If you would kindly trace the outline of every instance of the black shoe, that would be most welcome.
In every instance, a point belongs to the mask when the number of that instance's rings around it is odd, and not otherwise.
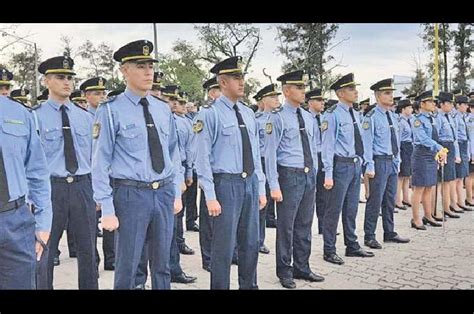
[[[452,214],[448,212],[444,212],[444,215],[449,217],[452,218],[460,218],[460,216],[456,214]]]
[[[412,207],[412,205],[410,203],[402,201],[402,204],[408,207]]]
[[[210,265],[203,265],[202,268],[208,272],[212,272],[211,271]]]
[[[432,218],[436,221],[440,222],[443,221],[443,218],[439,218],[435,216],[432,215]]]
[[[186,228],[187,230],[188,231],[199,232],[199,226],[195,223],[191,226]]]
[[[360,198],[359,203],[366,203],[366,200],[361,200]]]
[[[295,274],[293,275],[294,279],[300,279],[312,282],[321,282],[325,280],[324,277],[323,277],[312,272],[311,272],[307,274]]]
[[[97,232],[97,237],[98,237],[102,238],[103,236],[103,235],[102,231],[98,229]]]
[[[389,238],[384,238],[384,242],[399,243],[409,243],[410,241],[410,239],[401,237],[397,234],[396,236]]]
[[[104,264],[104,270],[108,270],[113,271],[115,270],[115,263],[110,263],[112,264],[108,263],[110,264]]]
[[[193,255],[195,254],[194,250],[189,247],[188,247],[185,243],[180,246],[179,245],[179,250],[180,254],[187,255]]]
[[[436,222],[434,222],[430,220],[425,217],[423,217],[422,220],[424,225],[429,224],[431,226],[436,227],[440,227],[443,225]]]
[[[471,203],[466,200],[465,201],[465,205],[468,206],[474,207],[474,204]]]
[[[260,253],[265,254],[269,254],[270,252],[270,250],[265,245],[261,245],[263,246],[260,246],[259,251]]]
[[[135,286],[134,290],[145,290],[145,284],[139,284]]]
[[[53,265],[56,266],[60,265],[60,261],[59,257],[54,257],[53,261]]]
[[[394,211],[392,212],[397,213],[400,212],[398,210],[394,208]],[[383,216],[381,212],[380,216]]]
[[[401,206],[395,205],[395,208],[397,208],[401,210],[407,210],[407,207],[405,205]]]
[[[337,253],[333,253],[331,254],[325,254],[323,255],[323,259],[328,262],[339,265],[343,265],[344,263],[343,259],[336,254]]]
[[[411,227],[416,229],[419,230],[426,230],[426,227],[422,224],[421,226],[417,226],[412,218],[411,223]]]
[[[171,282],[178,283],[187,284],[192,283],[196,281],[197,277],[190,276],[186,275],[183,271],[179,276],[172,276],[171,278]]]
[[[295,289],[296,287],[296,285],[292,278],[283,278],[285,279],[280,279],[280,282],[283,287],[289,289]]]
[[[75,252],[70,252],[69,255],[70,258],[77,258],[77,253]]]
[[[452,212],[457,213],[463,213],[464,211],[462,209],[460,210],[455,209],[455,208],[451,206],[449,207]]]
[[[366,240],[365,239],[364,244],[372,249],[382,249],[382,247],[380,243],[375,239],[371,239],[373,240]]]
[[[350,257],[373,257],[375,256],[374,253],[373,253],[369,251],[365,251],[364,249],[360,248],[358,250],[352,251],[347,251],[346,249],[346,253],[345,256]]]

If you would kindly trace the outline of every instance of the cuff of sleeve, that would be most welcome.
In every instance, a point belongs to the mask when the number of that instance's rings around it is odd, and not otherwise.
[[[270,182],[269,184],[270,188],[272,191],[276,190],[280,190],[280,187],[278,182]]]
[[[259,194],[260,196],[264,196],[266,195],[265,182],[263,181],[264,182],[259,182]]]
[[[365,173],[374,172],[375,172],[374,165],[374,163],[367,163],[367,165]]]
[[[115,210],[112,198],[108,198],[110,199],[104,200],[102,202],[98,202],[101,204],[102,216],[108,216],[113,215],[115,214]]]
[[[333,177],[333,170],[332,168],[330,169],[325,169],[325,179],[331,179],[332,181]]]

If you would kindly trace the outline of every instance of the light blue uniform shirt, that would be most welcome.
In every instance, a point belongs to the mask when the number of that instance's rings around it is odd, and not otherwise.
[[[268,121],[272,126],[271,134],[266,133],[265,148],[265,163],[267,178],[271,190],[280,190],[278,178],[277,166],[299,168],[304,169],[304,159],[303,148],[298,119],[297,114],[297,108],[285,101],[280,110],[274,110],[270,116]],[[314,139],[314,119],[311,114],[300,107],[301,113],[305,123],[305,130],[308,136],[312,159],[313,157],[313,166],[317,173],[317,164],[318,166],[316,143]]]
[[[457,140],[457,129],[456,125],[452,111],[448,113],[445,113],[440,110],[436,116],[437,122],[437,127],[440,141],[453,142],[455,150],[455,157],[460,157],[459,146]]]
[[[60,177],[66,177],[69,175],[80,175],[89,174],[91,170],[92,138],[92,131],[93,117],[86,111],[69,101],[65,103],[70,125],[78,166],[76,173],[72,174],[67,171],[66,167],[64,151],[64,142],[62,124],[62,113],[60,107],[62,104],[57,103],[51,98],[34,111],[38,119],[40,135],[47,160],[51,176]]]
[[[457,131],[457,138],[458,140],[467,141],[467,122],[469,118],[467,111],[466,113],[457,112],[457,113],[454,117],[456,127]]]
[[[215,188],[213,178],[213,173],[220,173],[239,174],[243,172],[243,155],[241,134],[232,101],[222,94],[211,106],[203,107],[196,118],[196,124],[202,124],[202,130],[195,133],[195,137],[197,153],[195,164],[197,174],[200,186],[205,192],[206,200],[216,200]],[[257,122],[253,111],[241,102],[237,104],[247,129],[251,145],[255,170],[259,183],[259,196],[265,195],[265,176],[263,173],[261,165]]]
[[[141,97],[135,94],[127,88],[124,92],[102,104],[98,108],[95,118],[95,129],[98,125],[100,129],[94,148],[92,170],[92,182],[94,193],[94,198],[97,203],[102,205],[102,216],[115,214],[109,176],[116,179],[124,179],[140,181],[148,183],[172,177],[175,191],[175,198],[181,198],[181,186],[184,180],[184,171],[180,160],[176,124],[168,104],[157,99],[150,95],[145,96],[149,103],[149,110],[157,129],[163,151],[164,162],[165,166],[161,173],[155,172],[152,166],[148,142],[148,135],[142,106],[139,102]]]
[[[364,160],[366,167],[366,172],[375,172],[374,155],[394,155],[393,161],[395,166],[398,168],[400,163],[400,145],[398,119],[392,110],[387,110],[380,105],[378,103],[375,108],[370,111],[364,118],[362,126],[362,133],[364,149]],[[392,127],[395,131],[396,140],[398,151],[395,156],[392,150],[391,137],[392,134],[386,113],[389,112],[392,123]]]
[[[349,109],[351,108],[346,104],[339,102],[337,104],[330,108],[324,113],[322,121],[322,130],[323,134],[322,145],[322,161],[324,165],[325,179],[333,179],[333,172],[334,156],[353,158],[356,157],[355,147],[354,124]],[[354,110],[353,111],[355,120],[362,138],[362,131],[360,125],[360,113]]]
[[[265,142],[265,127],[271,113],[269,112],[264,111],[260,112],[256,112],[255,116],[258,125],[259,139],[259,143],[260,153],[261,157],[264,157],[265,153],[265,148],[264,150]]]
[[[402,114],[401,116],[400,114],[399,124],[399,128],[400,138],[401,142],[413,142],[413,132],[412,130],[413,120],[412,116],[407,117]]]
[[[193,142],[194,138],[194,134],[192,130],[192,121],[188,118],[183,115],[182,116],[174,114],[175,119],[178,133],[179,147],[181,159],[181,162],[185,164],[185,178],[188,179],[192,178],[193,174],[194,153],[192,151],[194,147]]]
[[[413,124],[413,129],[412,129],[414,137],[414,145],[420,145],[424,146],[432,151],[436,152],[440,151],[443,147],[432,138],[432,130],[434,126],[436,129],[437,120],[435,117],[432,117],[432,114],[428,112],[421,112],[423,113],[413,115]],[[429,117],[431,116],[433,121],[433,126]]]
[[[321,153],[322,147],[322,139],[321,126],[318,125],[318,122],[316,117],[319,116],[320,122],[322,125],[322,115],[321,113],[317,113],[310,110],[309,111],[313,118],[314,134],[314,138],[316,150],[317,153]]]
[[[49,171],[42,145],[36,131],[36,127],[32,115],[27,109],[17,102],[5,96],[0,96],[0,145],[2,150],[10,197],[10,202],[23,196],[27,195],[28,201],[35,205],[35,209],[36,231],[42,231],[47,232],[51,231],[52,219],[51,186],[49,176]]]

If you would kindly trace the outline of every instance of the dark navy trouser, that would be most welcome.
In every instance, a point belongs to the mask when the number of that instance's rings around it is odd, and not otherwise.
[[[316,213],[318,220],[318,233],[322,235],[323,226],[323,222],[325,210],[326,202],[327,195],[326,190],[324,187],[324,180],[325,176],[323,171],[324,165],[322,164],[321,153],[318,153],[318,159],[319,163],[316,181]]]
[[[195,171],[193,171],[193,184],[187,188],[185,197],[185,201],[183,205],[186,209],[186,228],[187,230],[191,229],[198,218],[197,207],[197,175]]]
[[[311,272],[309,265],[309,259],[311,252],[311,230],[314,214],[316,179],[316,171],[314,168],[308,173],[290,168],[278,166],[279,183],[283,198],[283,202],[277,202],[276,208],[278,217],[277,222],[276,247],[276,272],[279,279],[293,278],[294,271],[300,274],[307,274]]]
[[[202,259],[202,266],[206,267],[210,266],[211,260],[211,254],[212,232],[212,224],[207,207],[206,202],[204,191],[201,189],[200,201],[199,212],[199,240]]]

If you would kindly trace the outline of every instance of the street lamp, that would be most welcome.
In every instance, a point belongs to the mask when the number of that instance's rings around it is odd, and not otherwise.
[[[10,34],[4,31],[2,31],[2,37],[9,36],[13,37],[27,45],[32,46],[34,49],[34,75],[35,81],[36,97],[41,94],[40,93],[40,86],[39,81],[37,67],[38,69],[38,55],[37,46],[35,42],[22,38],[12,34]]]

